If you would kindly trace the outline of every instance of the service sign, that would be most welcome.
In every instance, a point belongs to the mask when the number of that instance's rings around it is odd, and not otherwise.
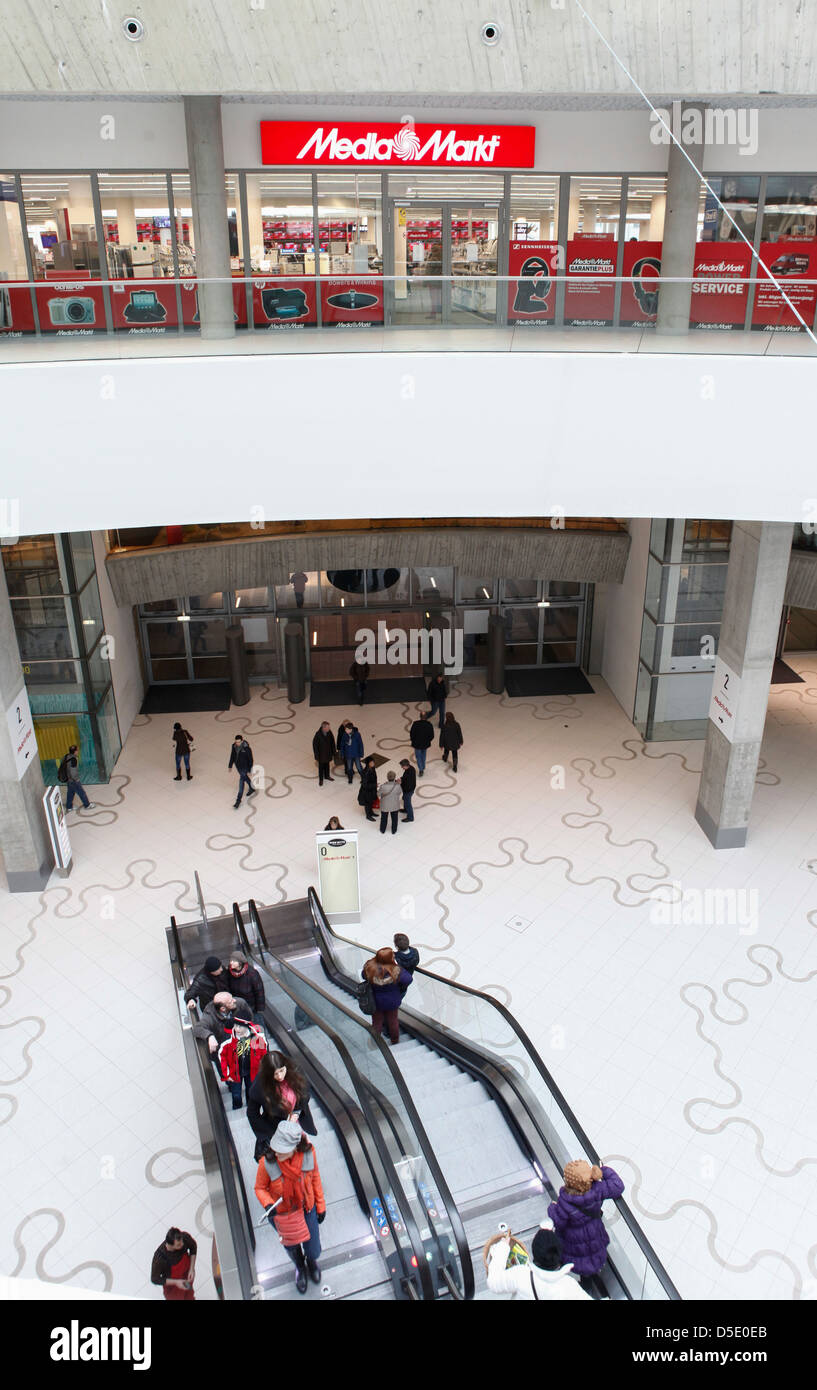
[[[534,164],[535,127],[482,124],[427,124],[317,120],[292,122],[264,121],[260,122],[262,163],[266,165],[289,166],[331,165],[340,167],[417,165],[462,168],[532,168]]]
[[[746,243],[733,241],[725,242],[706,241],[696,244],[695,252],[690,313],[690,326],[697,328],[724,330],[742,329],[744,325],[752,254]]]

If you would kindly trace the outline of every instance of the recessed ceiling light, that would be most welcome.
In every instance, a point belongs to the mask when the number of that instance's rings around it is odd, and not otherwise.
[[[139,42],[144,36],[145,32],[145,28],[142,20],[134,16],[130,16],[125,18],[122,22],[122,29],[127,40],[131,42]]]

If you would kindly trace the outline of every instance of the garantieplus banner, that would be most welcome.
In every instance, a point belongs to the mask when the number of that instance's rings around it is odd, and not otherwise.
[[[459,167],[532,168],[534,163],[535,126],[501,126],[490,124],[416,124],[406,123],[329,121],[321,119],[314,121],[264,121],[260,123],[262,164],[269,165],[397,166],[411,164],[439,167]]]
[[[747,278],[750,273],[751,249],[741,241],[707,241],[696,244],[690,310],[690,323],[692,327],[728,330],[743,328],[746,312],[748,287]]]
[[[564,319],[566,326],[607,326],[613,323],[614,314],[617,244],[615,240],[592,235],[575,237],[568,242],[566,271],[568,276],[565,298]]]
[[[812,328],[817,304],[817,284],[802,284],[802,280],[817,280],[817,240],[793,240],[760,244],[759,255],[771,274],[780,284],[788,299],[808,326]],[[777,331],[802,331],[802,324],[773,283],[757,265],[754,273],[760,278],[756,288],[752,316],[752,329],[771,329]]]
[[[554,242],[523,242],[511,242],[509,252],[509,272],[510,280],[508,290],[508,318],[510,322],[525,323],[553,322],[555,316],[556,283],[553,277],[558,263],[558,244]]]

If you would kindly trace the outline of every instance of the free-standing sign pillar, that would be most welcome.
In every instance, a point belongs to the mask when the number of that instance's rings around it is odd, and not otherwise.
[[[230,679],[232,703],[238,706],[248,704],[250,696],[248,673],[248,664],[243,629],[239,623],[229,625],[225,634]]]
[[[331,924],[359,923],[361,915],[358,849],[358,830],[317,832],[316,837],[321,904]]]
[[[497,615],[489,617],[488,630],[486,681],[487,688],[490,692],[500,694],[504,691],[505,677],[505,631],[503,618]]]
[[[288,622],[284,632],[284,640],[288,698],[291,703],[301,703],[305,697],[305,668],[304,629],[298,622]]]

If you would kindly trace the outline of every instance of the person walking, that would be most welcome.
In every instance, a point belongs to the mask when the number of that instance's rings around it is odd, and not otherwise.
[[[571,1275],[573,1266],[569,1263],[562,1263],[563,1256],[561,1241],[548,1220],[542,1223],[530,1246],[531,1264],[508,1264],[511,1243],[509,1235],[502,1235],[487,1243],[484,1253],[488,1288],[491,1293],[513,1299],[544,1301],[591,1301],[590,1296]]]
[[[307,1135],[316,1135],[316,1126],[309,1107],[310,1091],[308,1083],[291,1059],[280,1051],[269,1051],[263,1058],[248,1095],[247,1114],[250,1125],[256,1137],[254,1158],[259,1160],[281,1122],[295,1119]]]
[[[253,753],[249,744],[241,735],[236,735],[233,742],[228,770],[235,766],[239,778],[237,798],[234,804],[236,809],[240,806],[245,786],[246,785],[248,798],[255,794],[257,789],[252,786],[250,776],[254,763]]]
[[[62,760],[58,769],[58,781],[67,786],[66,812],[71,811],[73,805],[74,797],[78,795],[84,809],[94,809],[97,803],[90,802],[79,775],[78,745],[71,745]]]
[[[440,732],[440,746],[443,750],[442,760],[447,763],[449,751],[452,756],[452,769],[455,774],[458,769],[458,753],[463,743],[462,729],[450,711],[446,716]]]
[[[230,955],[226,980],[223,987],[231,992],[234,997],[244,999],[251,1009],[255,1022],[264,1026],[263,1011],[265,1004],[265,992],[263,982],[257,969],[249,964],[243,954],[235,951]]]
[[[367,821],[376,821],[373,810],[373,806],[378,796],[378,788],[377,773],[374,758],[368,758],[366,762],[362,777],[361,786],[358,793],[358,803],[363,806]]]
[[[285,1248],[296,1269],[295,1284],[300,1295],[307,1292],[307,1276],[315,1284],[320,1284],[321,1272],[318,1262],[321,1252],[319,1228],[325,1218],[326,1204],[315,1150],[297,1122],[288,1119],[278,1126],[267,1150],[259,1160],[255,1184],[256,1197],[266,1210],[269,1224],[280,1233]],[[285,1227],[296,1224],[286,1220],[292,1217],[300,1217],[302,1225],[301,1236],[290,1234]]]
[[[165,1299],[171,1301],[195,1301],[193,1286],[195,1277],[197,1241],[187,1232],[174,1227],[169,1229],[163,1242],[154,1253],[151,1268],[151,1284],[162,1286]]]
[[[400,766],[404,769],[400,781],[403,803],[403,819],[407,822],[413,822],[414,818],[412,804],[412,797],[416,787],[417,779],[415,771],[408,759],[401,759]]]
[[[174,780],[182,780],[181,773],[181,763],[184,759],[187,780],[192,780],[192,775],[190,769],[190,758],[191,746],[194,740],[192,734],[183,728],[180,722],[175,722],[173,728],[172,739],[175,744],[175,756],[176,774]]]
[[[365,963],[360,976],[372,986],[375,1004],[375,1009],[372,1015],[372,1031],[381,1036],[385,1022],[391,1043],[395,1046],[399,1041],[399,1026],[398,1011],[404,995],[413,980],[411,974],[396,961],[393,949],[386,947],[378,950],[375,956]]]
[[[212,1001],[217,993],[226,989],[227,974],[219,958],[215,954],[207,957],[203,967],[195,976],[191,984],[185,992],[184,999],[192,1009],[197,1004],[199,1009],[203,1011]]]
[[[344,759],[348,781],[351,785],[356,769],[362,778],[363,772],[361,761],[364,751],[362,737],[357,727],[348,719],[342,727],[338,743],[338,752]]]
[[[412,947],[408,936],[403,933],[395,933],[393,940],[395,949],[394,954],[395,960],[401,967],[412,975],[419,964],[419,953],[416,948]]]
[[[308,576],[303,572],[297,572],[290,575],[289,581],[293,588],[297,608],[301,609],[304,605],[304,595],[308,580]]]
[[[564,1185],[560,1190],[556,1201],[550,1204],[547,1211],[562,1242],[564,1259],[571,1263],[584,1288],[588,1290],[588,1281],[601,1270],[607,1258],[608,1235],[602,1220],[602,1202],[607,1199],[617,1199],[624,1192],[624,1182],[613,1169],[605,1166],[592,1165],[584,1159],[568,1162],[564,1169]]]
[[[396,781],[396,771],[390,770],[387,775],[387,780],[377,789],[380,801],[380,833],[385,834],[388,818],[391,814],[392,834],[396,834],[401,796],[400,784]]]
[[[447,694],[447,685],[441,674],[433,675],[427,686],[427,698],[431,706],[429,718],[433,718],[435,710],[439,710],[439,728],[442,728],[446,710],[445,709]]]
[[[370,667],[368,662],[359,662],[356,660],[350,667],[349,674],[355,685],[356,694],[360,705],[364,703],[366,687],[370,672]]]
[[[233,1110],[242,1109],[242,1090],[246,1089],[248,1103],[251,1086],[256,1077],[261,1061],[267,1050],[267,1043],[261,1026],[236,1017],[232,1028],[218,1050],[218,1061],[221,1074],[231,1092]]]
[[[409,732],[411,745],[413,749],[417,763],[418,773],[421,778],[424,774],[428,749],[433,742],[434,734],[429,712],[424,710],[420,712],[418,719],[413,722]]]
[[[324,778],[328,781],[334,781],[330,769],[337,751],[335,739],[328,721],[323,721],[313,740],[313,754],[319,770],[319,786],[323,786]]]

